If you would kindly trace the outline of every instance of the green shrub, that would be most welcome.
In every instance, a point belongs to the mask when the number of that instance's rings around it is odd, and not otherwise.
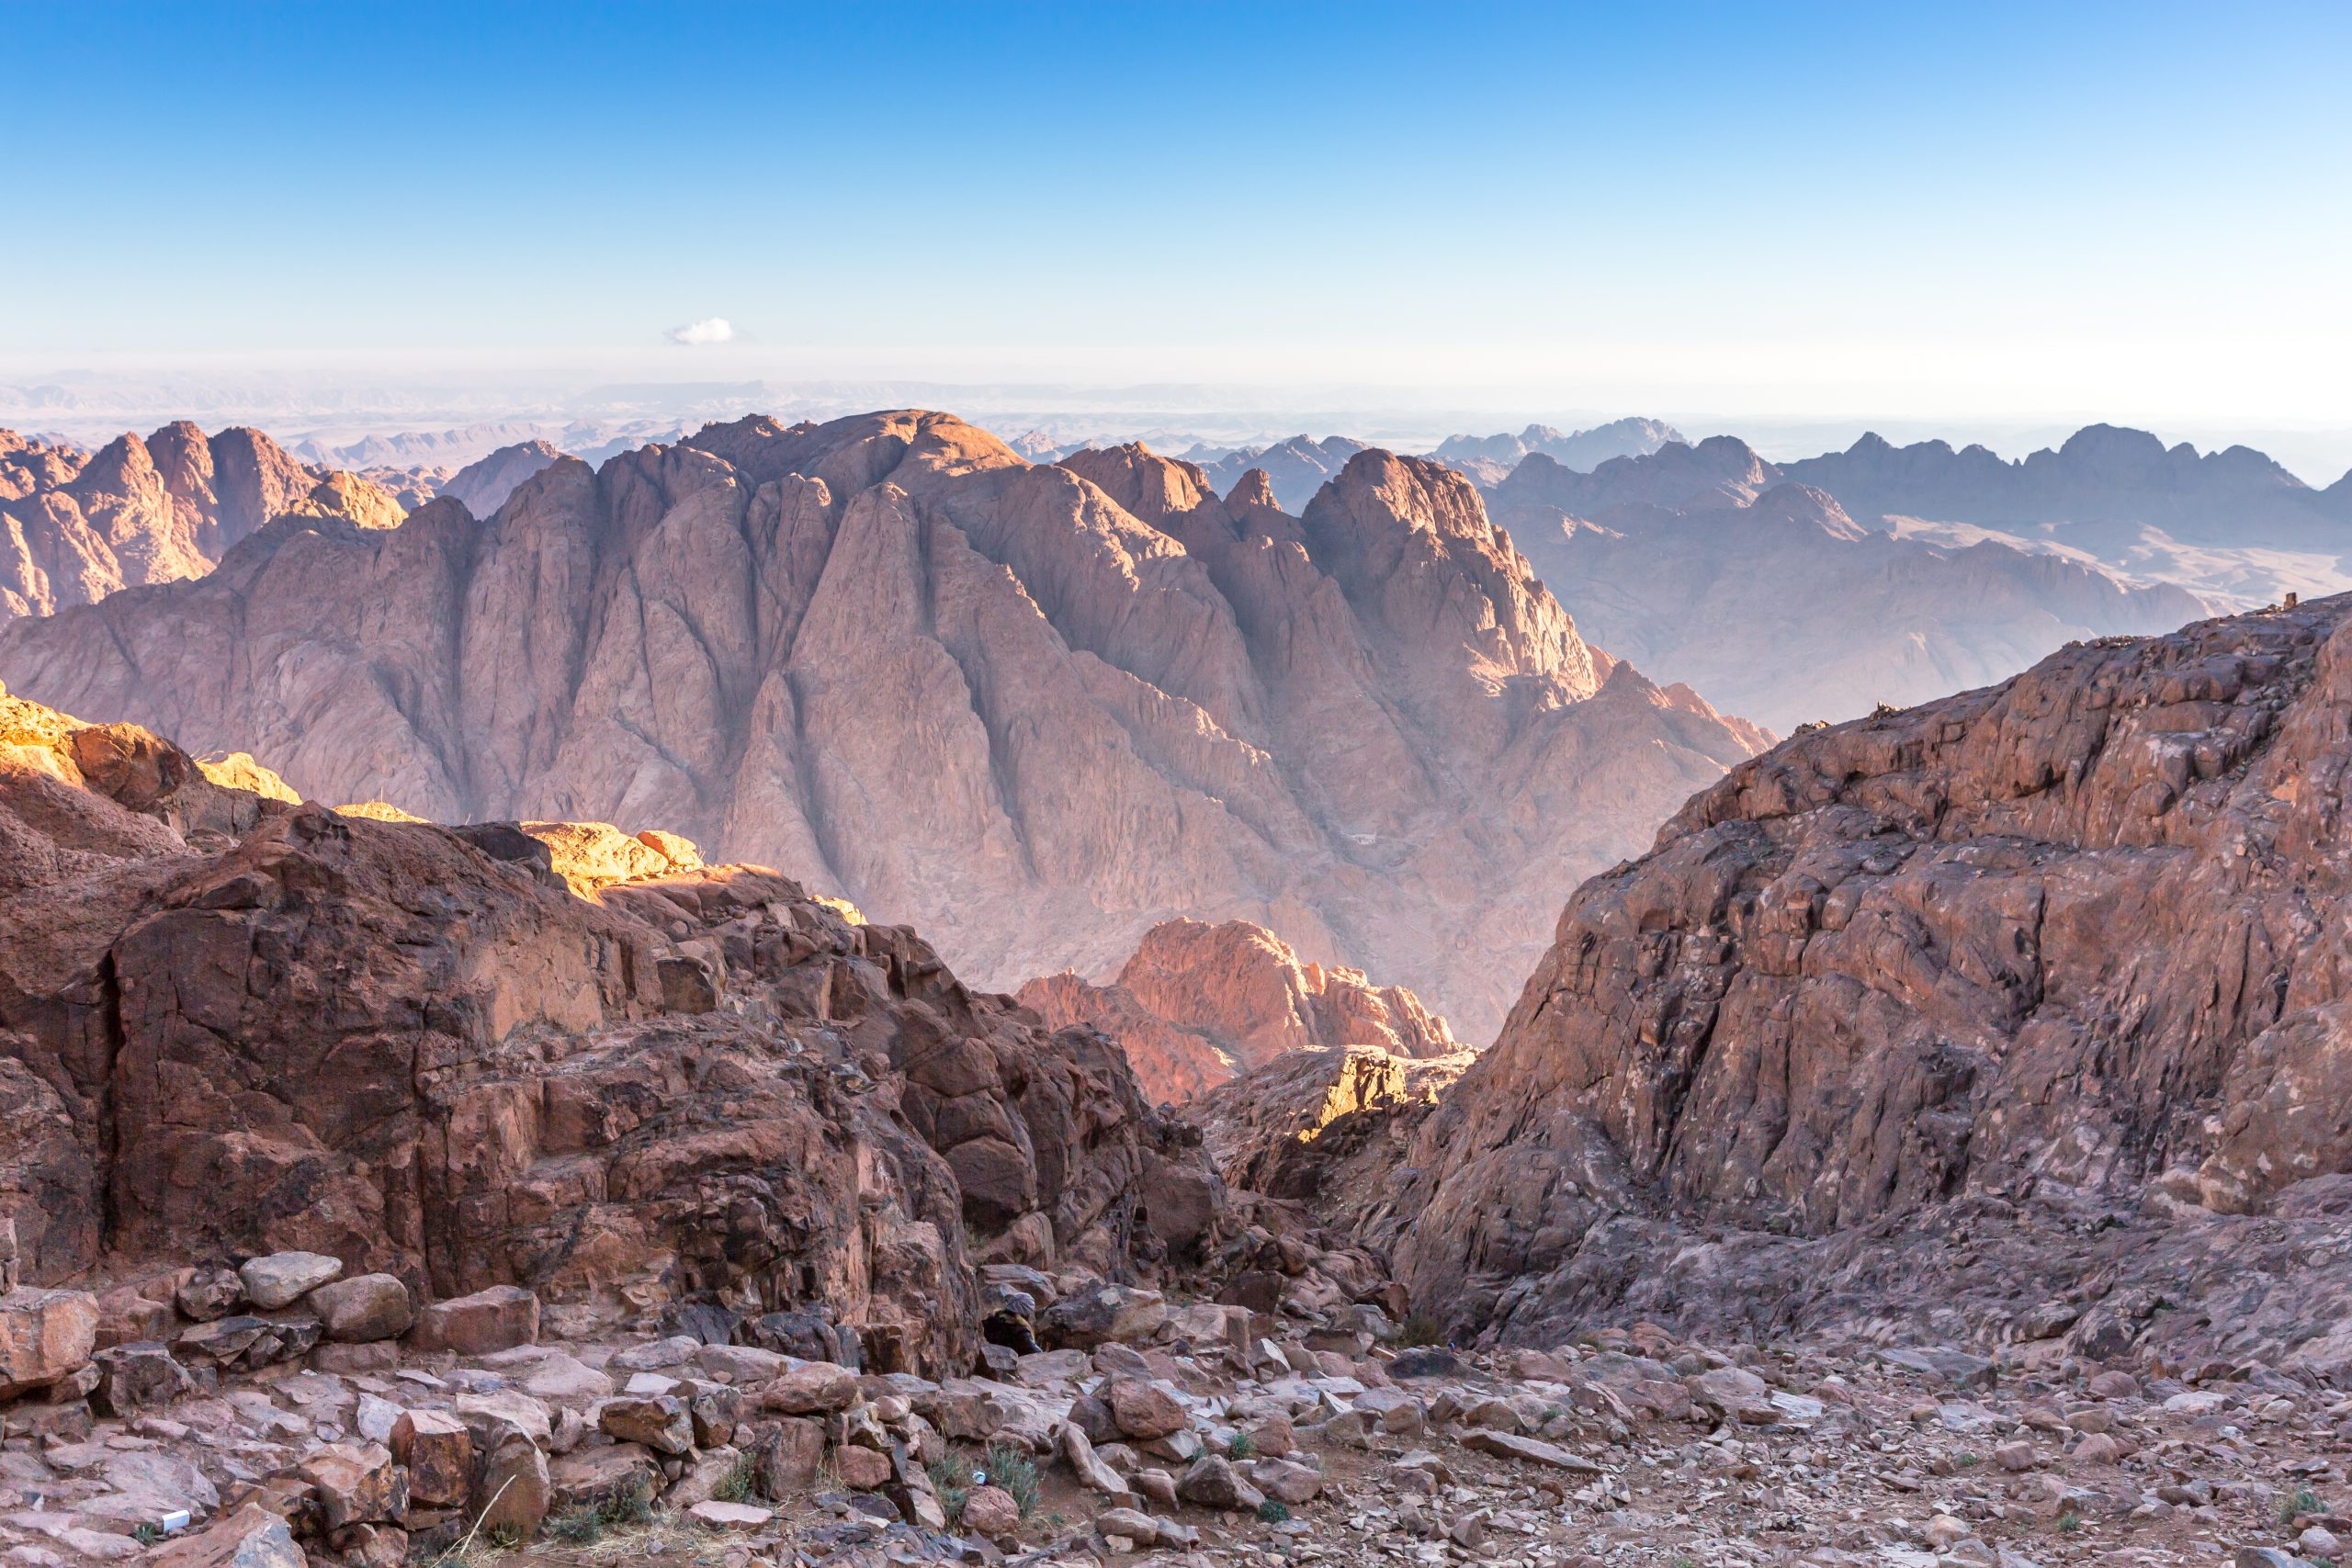
[[[1269,1498],[1262,1502],[1258,1508],[1256,1517],[1262,1522],[1275,1524],[1286,1521],[1290,1517],[1290,1511],[1284,1504],[1278,1500]]]
[[[755,1459],[749,1453],[739,1457],[713,1489],[716,1500],[731,1503],[744,1503],[756,1495],[757,1479]]]
[[[1424,1313],[1416,1313],[1408,1315],[1402,1325],[1399,1343],[1406,1348],[1421,1348],[1433,1347],[1442,1343],[1442,1328],[1433,1317]]]
[[[1039,1497],[1039,1473],[1035,1459],[1025,1450],[1004,1444],[991,1444],[986,1452],[985,1465],[988,1482],[1012,1495],[1021,1517],[1026,1518],[1033,1511]]]
[[[1233,1437],[1227,1446],[1227,1457],[1237,1462],[1245,1461],[1253,1457],[1255,1450],[1254,1438],[1248,1432],[1239,1432]]]
[[[974,1483],[974,1467],[969,1457],[960,1452],[952,1452],[931,1461],[926,1468],[944,1513],[951,1525],[959,1521]]]

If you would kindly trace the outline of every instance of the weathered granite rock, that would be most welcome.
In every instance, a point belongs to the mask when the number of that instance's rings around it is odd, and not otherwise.
[[[496,1285],[462,1296],[429,1303],[420,1311],[415,1334],[422,1348],[447,1349],[469,1355],[481,1355],[537,1342],[541,1306],[534,1292],[513,1285]]]
[[[87,1292],[21,1288],[0,1296],[0,1400],[62,1382],[87,1367],[96,1345],[98,1318],[97,1298]]]
[[[246,1300],[262,1311],[273,1311],[289,1306],[305,1294],[341,1277],[344,1267],[339,1258],[308,1252],[289,1251],[253,1258],[240,1265],[238,1272]]]
[[[388,1433],[388,1445],[396,1461],[407,1469],[411,1502],[428,1507],[459,1506],[467,1500],[472,1477],[474,1453],[471,1436],[465,1425],[452,1415],[431,1409],[401,1410]]]
[[[327,1338],[348,1343],[365,1343],[399,1337],[409,1330],[415,1316],[407,1287],[395,1276],[382,1273],[371,1273],[334,1281],[313,1289],[307,1299],[309,1306],[319,1314]]]

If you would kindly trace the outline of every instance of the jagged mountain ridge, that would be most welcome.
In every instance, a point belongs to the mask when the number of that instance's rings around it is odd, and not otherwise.
[[[2272,603],[2289,591],[2313,597],[2352,586],[2342,561],[2352,543],[2352,475],[2323,491],[2310,487],[2263,454],[2240,446],[2201,456],[2186,442],[2168,447],[2147,432],[2092,424],[2057,446],[2008,462],[1979,445],[1957,450],[1940,440],[1897,447],[1871,434],[1846,451],[1788,463],[1770,463],[1736,436],[1719,435],[1607,463],[1584,475],[1532,455],[1504,479],[1481,482],[1540,567],[1549,547],[1531,503],[1552,514],[1607,522],[1631,506],[1691,513],[1749,503],[1778,484],[1803,484],[1826,493],[1866,529],[1955,548],[1984,542],[2066,557],[2138,585],[2171,582],[2226,609]]]
[[[1593,500],[1584,477],[1533,457],[1489,493],[1493,509],[1592,639],[1784,733],[1805,722],[1849,718],[1883,702],[1904,705],[2003,679],[2071,640],[2110,634],[2163,632],[2211,612],[2206,601],[2174,583],[2132,584],[2087,561],[1984,538],[1970,545],[1898,536],[1860,526],[1832,496],[1812,486],[1782,479],[1744,446],[1718,437],[1697,449],[1664,447],[1662,462],[1619,476],[1613,489],[1641,499]]]
[[[437,820],[590,818],[679,829],[723,858],[776,865],[890,919],[919,919],[958,969],[1000,987],[1065,967],[1108,978],[1149,927],[1175,915],[1258,920],[1321,963],[1343,963],[1410,987],[1480,1039],[1543,945],[1559,885],[1635,847],[1674,802],[1760,745],[1761,735],[1589,648],[1460,477],[1424,460],[1363,452],[1295,518],[1257,479],[1220,501],[1198,469],[1125,446],[1038,468],[952,416],[908,412],[789,427],[758,417],[617,456],[598,470],[562,459],[525,483],[489,521],[439,501],[389,532],[307,518],[263,528],[204,580],[0,630],[0,679],[52,705],[144,722],[197,748],[260,755],[311,799],[390,801]]]
[[[120,588],[201,577],[232,547],[273,517],[290,514],[339,515],[368,527],[390,526],[404,513],[390,493],[352,475],[300,464],[266,434],[239,426],[209,437],[191,422],[166,425],[144,439],[126,433],[95,451],[36,441],[0,429],[0,619],[94,603]]]

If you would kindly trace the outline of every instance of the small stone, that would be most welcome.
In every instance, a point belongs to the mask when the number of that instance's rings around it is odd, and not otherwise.
[[[2122,1458],[2122,1445],[2113,1437],[2104,1433],[2094,1433],[2084,1438],[2074,1450],[2070,1457],[2075,1462],[2084,1465],[2113,1465]]]
[[[1097,1454],[1090,1438],[1075,1423],[1065,1421],[1057,1431],[1057,1447],[1064,1460],[1082,1485],[1109,1496],[1124,1499],[1133,1495],[1127,1483]]]
[[[2297,1550],[2307,1558],[2335,1560],[2342,1554],[2342,1543],[2333,1531],[2322,1526],[2314,1525],[2303,1529],[2297,1538]]]
[[[758,1530],[772,1523],[775,1516],[771,1510],[754,1506],[714,1500],[697,1502],[685,1510],[688,1517],[707,1528],[716,1530]]]
[[[94,1359],[100,1376],[92,1399],[99,1412],[126,1421],[146,1411],[164,1406],[191,1390],[194,1381],[164,1344],[141,1340],[97,1352]]]
[[[338,1278],[344,1269],[340,1258],[298,1251],[274,1254],[250,1259],[237,1269],[246,1299],[260,1310],[270,1311],[287,1307],[310,1292]]]
[[[519,1429],[504,1427],[494,1433],[487,1444],[473,1502],[481,1533],[492,1536],[510,1532],[526,1540],[537,1534],[548,1511],[552,1490],[547,1461],[539,1447]]]
[[[765,1424],[752,1441],[756,1479],[762,1495],[780,1501],[811,1490],[819,1480],[824,1451],[823,1427],[816,1420],[787,1418]]]
[[[1186,1408],[1166,1391],[1141,1379],[1125,1378],[1112,1381],[1104,1393],[1114,1424],[1122,1435],[1143,1442],[1172,1435],[1187,1427]]]
[[[1312,1500],[1326,1485],[1322,1473],[1307,1465],[1283,1459],[1265,1459],[1252,1464],[1250,1473],[1250,1482],[1269,1495],[1286,1505],[1299,1505]]]
[[[1463,1446],[1471,1450],[1579,1473],[1600,1474],[1603,1467],[1558,1447],[1537,1439],[1492,1431],[1476,1430],[1464,1436]]]
[[[213,1321],[229,1314],[243,1298],[243,1285],[236,1271],[224,1269],[196,1269],[175,1290],[175,1300],[181,1314],[197,1322]]]

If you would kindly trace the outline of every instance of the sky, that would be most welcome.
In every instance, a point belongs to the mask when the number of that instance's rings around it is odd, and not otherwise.
[[[1146,6],[72,5],[19,2],[0,12],[0,154],[14,175],[0,263],[0,379],[81,369],[731,379],[759,377],[1313,386],[1458,401],[1490,397],[1624,412],[1726,408],[1765,416],[2098,418],[2352,426],[2352,5]]]

